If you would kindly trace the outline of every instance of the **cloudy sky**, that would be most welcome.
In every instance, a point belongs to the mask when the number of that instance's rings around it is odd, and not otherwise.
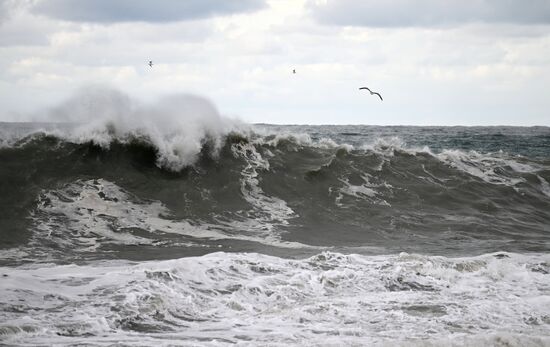
[[[550,125],[550,0],[240,0],[0,0],[0,121],[25,121],[56,105],[84,87],[91,85],[117,89],[145,103],[169,94],[189,93],[209,98],[222,114],[252,122],[277,123],[344,124],[481,125]],[[365,85],[382,93],[384,102],[357,89]],[[146,65],[149,60],[154,61],[153,69]]]

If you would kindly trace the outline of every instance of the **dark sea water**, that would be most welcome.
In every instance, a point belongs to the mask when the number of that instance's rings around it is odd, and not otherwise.
[[[237,344],[248,346],[277,345],[402,345],[541,346],[550,344],[550,127],[457,127],[301,126],[250,125],[217,118],[133,123],[113,119],[92,124],[0,123],[0,344],[30,346],[41,345],[148,346],[152,345],[217,346]]]

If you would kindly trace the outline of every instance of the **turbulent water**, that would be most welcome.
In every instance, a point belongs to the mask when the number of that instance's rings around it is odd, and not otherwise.
[[[120,107],[94,121],[84,123],[0,123],[0,344],[25,346],[48,345],[249,345],[429,345],[488,345],[535,346],[550,345],[550,128],[541,127],[417,127],[248,125],[221,117],[206,102],[184,99],[163,101],[172,105],[144,108]],[[53,111],[67,114],[67,106]]]

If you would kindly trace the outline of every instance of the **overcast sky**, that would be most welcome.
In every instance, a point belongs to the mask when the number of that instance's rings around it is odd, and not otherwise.
[[[491,125],[550,125],[550,0],[272,0],[0,0],[0,121],[26,121],[65,100],[85,85],[99,85],[119,90],[145,103],[169,94],[189,93],[209,98],[222,114],[250,122],[328,124]],[[359,90],[362,85],[382,93],[384,101]],[[155,63],[151,69],[147,64],[149,59]]]

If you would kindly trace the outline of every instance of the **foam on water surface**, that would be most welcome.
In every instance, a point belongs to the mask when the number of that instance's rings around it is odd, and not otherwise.
[[[550,257],[546,255],[526,255],[499,253],[463,258],[431,257],[405,253],[394,256],[367,256],[324,253],[302,260],[292,260],[251,253],[243,254],[213,253],[206,256],[140,263],[95,262],[80,266],[30,266],[1,269],[3,294],[0,300],[0,336],[5,343],[23,345],[46,344],[104,344],[115,343],[145,345],[151,343],[162,345],[185,343],[196,345],[222,345],[240,343],[247,345],[274,344],[351,345],[355,344],[450,345],[464,343],[475,345],[502,340],[513,346],[545,344],[550,341]]]
[[[46,241],[54,243],[63,249],[82,252],[94,252],[98,248],[109,244],[130,245],[154,245],[160,242],[162,234],[173,234],[187,236],[188,245],[200,245],[200,239],[221,240],[226,239],[243,240],[283,247],[307,247],[298,243],[281,241],[274,229],[265,226],[271,223],[282,223],[293,213],[284,203],[273,198],[265,197],[254,181],[253,177],[245,174],[243,180],[243,189],[257,210],[263,216],[258,220],[252,216],[249,221],[241,220],[238,226],[232,222],[221,222],[217,225],[205,222],[173,218],[170,210],[159,201],[142,200],[113,183],[103,179],[87,180],[79,180],[60,189],[42,192],[32,218],[37,231],[31,244],[38,248]],[[238,235],[227,228],[231,227],[243,227],[243,232]],[[245,187],[250,187],[251,191],[248,193]]]

